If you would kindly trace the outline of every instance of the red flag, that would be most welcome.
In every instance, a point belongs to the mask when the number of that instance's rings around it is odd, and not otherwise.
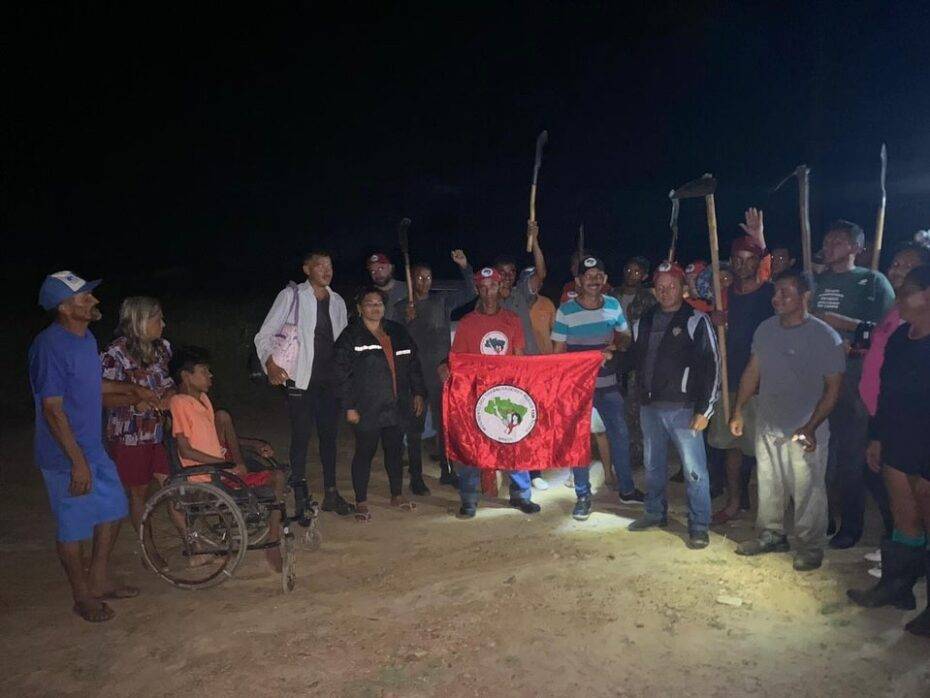
[[[444,388],[444,421],[446,429],[446,454],[449,459],[484,468],[515,470],[527,470],[586,465],[590,460],[590,426],[595,380],[602,361],[602,354],[596,350],[552,355],[530,356],[495,356],[459,353],[449,354],[450,377]]]

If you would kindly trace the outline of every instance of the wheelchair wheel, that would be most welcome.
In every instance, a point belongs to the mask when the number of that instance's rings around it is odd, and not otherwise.
[[[314,517],[306,528],[296,526],[295,528],[302,548],[312,552],[320,549],[322,542],[322,534],[319,525],[319,521],[318,517]]]
[[[259,545],[265,542],[270,531],[270,527],[267,516],[261,521],[256,521],[246,520],[247,540],[247,544],[252,546]]]
[[[178,587],[188,589],[204,589],[219,584],[232,576],[245,555],[248,542],[248,529],[241,511],[231,496],[213,484],[182,481],[169,484],[157,492],[147,503],[143,514],[139,540],[145,564],[161,578]]]
[[[294,539],[294,535],[290,530],[281,535],[279,545],[283,563],[282,570],[282,589],[285,594],[292,592],[296,586],[296,561]]]

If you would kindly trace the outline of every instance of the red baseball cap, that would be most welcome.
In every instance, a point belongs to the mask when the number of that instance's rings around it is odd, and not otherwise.
[[[673,262],[663,261],[656,268],[653,274],[653,281],[655,282],[660,274],[670,274],[683,281],[685,277],[685,272],[679,265]]]
[[[366,267],[370,268],[371,267],[380,264],[390,265],[391,262],[387,255],[381,252],[379,252],[368,256],[366,263]]]
[[[747,236],[742,236],[734,240],[731,245],[731,256],[735,255],[739,252],[746,251],[761,258],[764,254],[765,250],[759,245],[757,241],[750,236],[746,235]]]
[[[474,278],[476,284],[479,284],[483,281],[488,280],[492,280],[500,283],[502,280],[502,276],[498,270],[492,267],[484,267],[475,273]]]
[[[692,262],[685,267],[684,272],[686,274],[700,274],[703,270],[707,268],[707,262],[701,259],[697,259]]]

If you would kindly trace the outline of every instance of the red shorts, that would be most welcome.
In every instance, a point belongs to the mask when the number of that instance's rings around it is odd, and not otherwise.
[[[245,475],[241,478],[248,487],[256,487],[269,485],[273,485],[274,472],[269,470],[268,471],[250,472]]]
[[[149,443],[131,446],[125,445],[117,441],[113,441],[108,443],[111,456],[115,462],[117,471],[122,484],[127,487],[136,487],[149,485],[155,474],[167,476],[169,472],[169,464],[166,450],[162,444]]]

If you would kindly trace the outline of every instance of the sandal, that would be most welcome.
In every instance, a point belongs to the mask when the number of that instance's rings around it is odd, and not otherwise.
[[[73,606],[73,612],[85,621],[93,623],[99,623],[111,620],[115,615],[115,611],[103,601],[98,608],[91,608],[86,605],[79,602]]]
[[[367,503],[356,503],[354,516],[356,523],[368,523],[371,519],[371,515]]]
[[[407,500],[402,497],[397,497],[391,499],[391,506],[399,509],[403,511],[412,512],[416,510],[417,506],[415,502]]]

